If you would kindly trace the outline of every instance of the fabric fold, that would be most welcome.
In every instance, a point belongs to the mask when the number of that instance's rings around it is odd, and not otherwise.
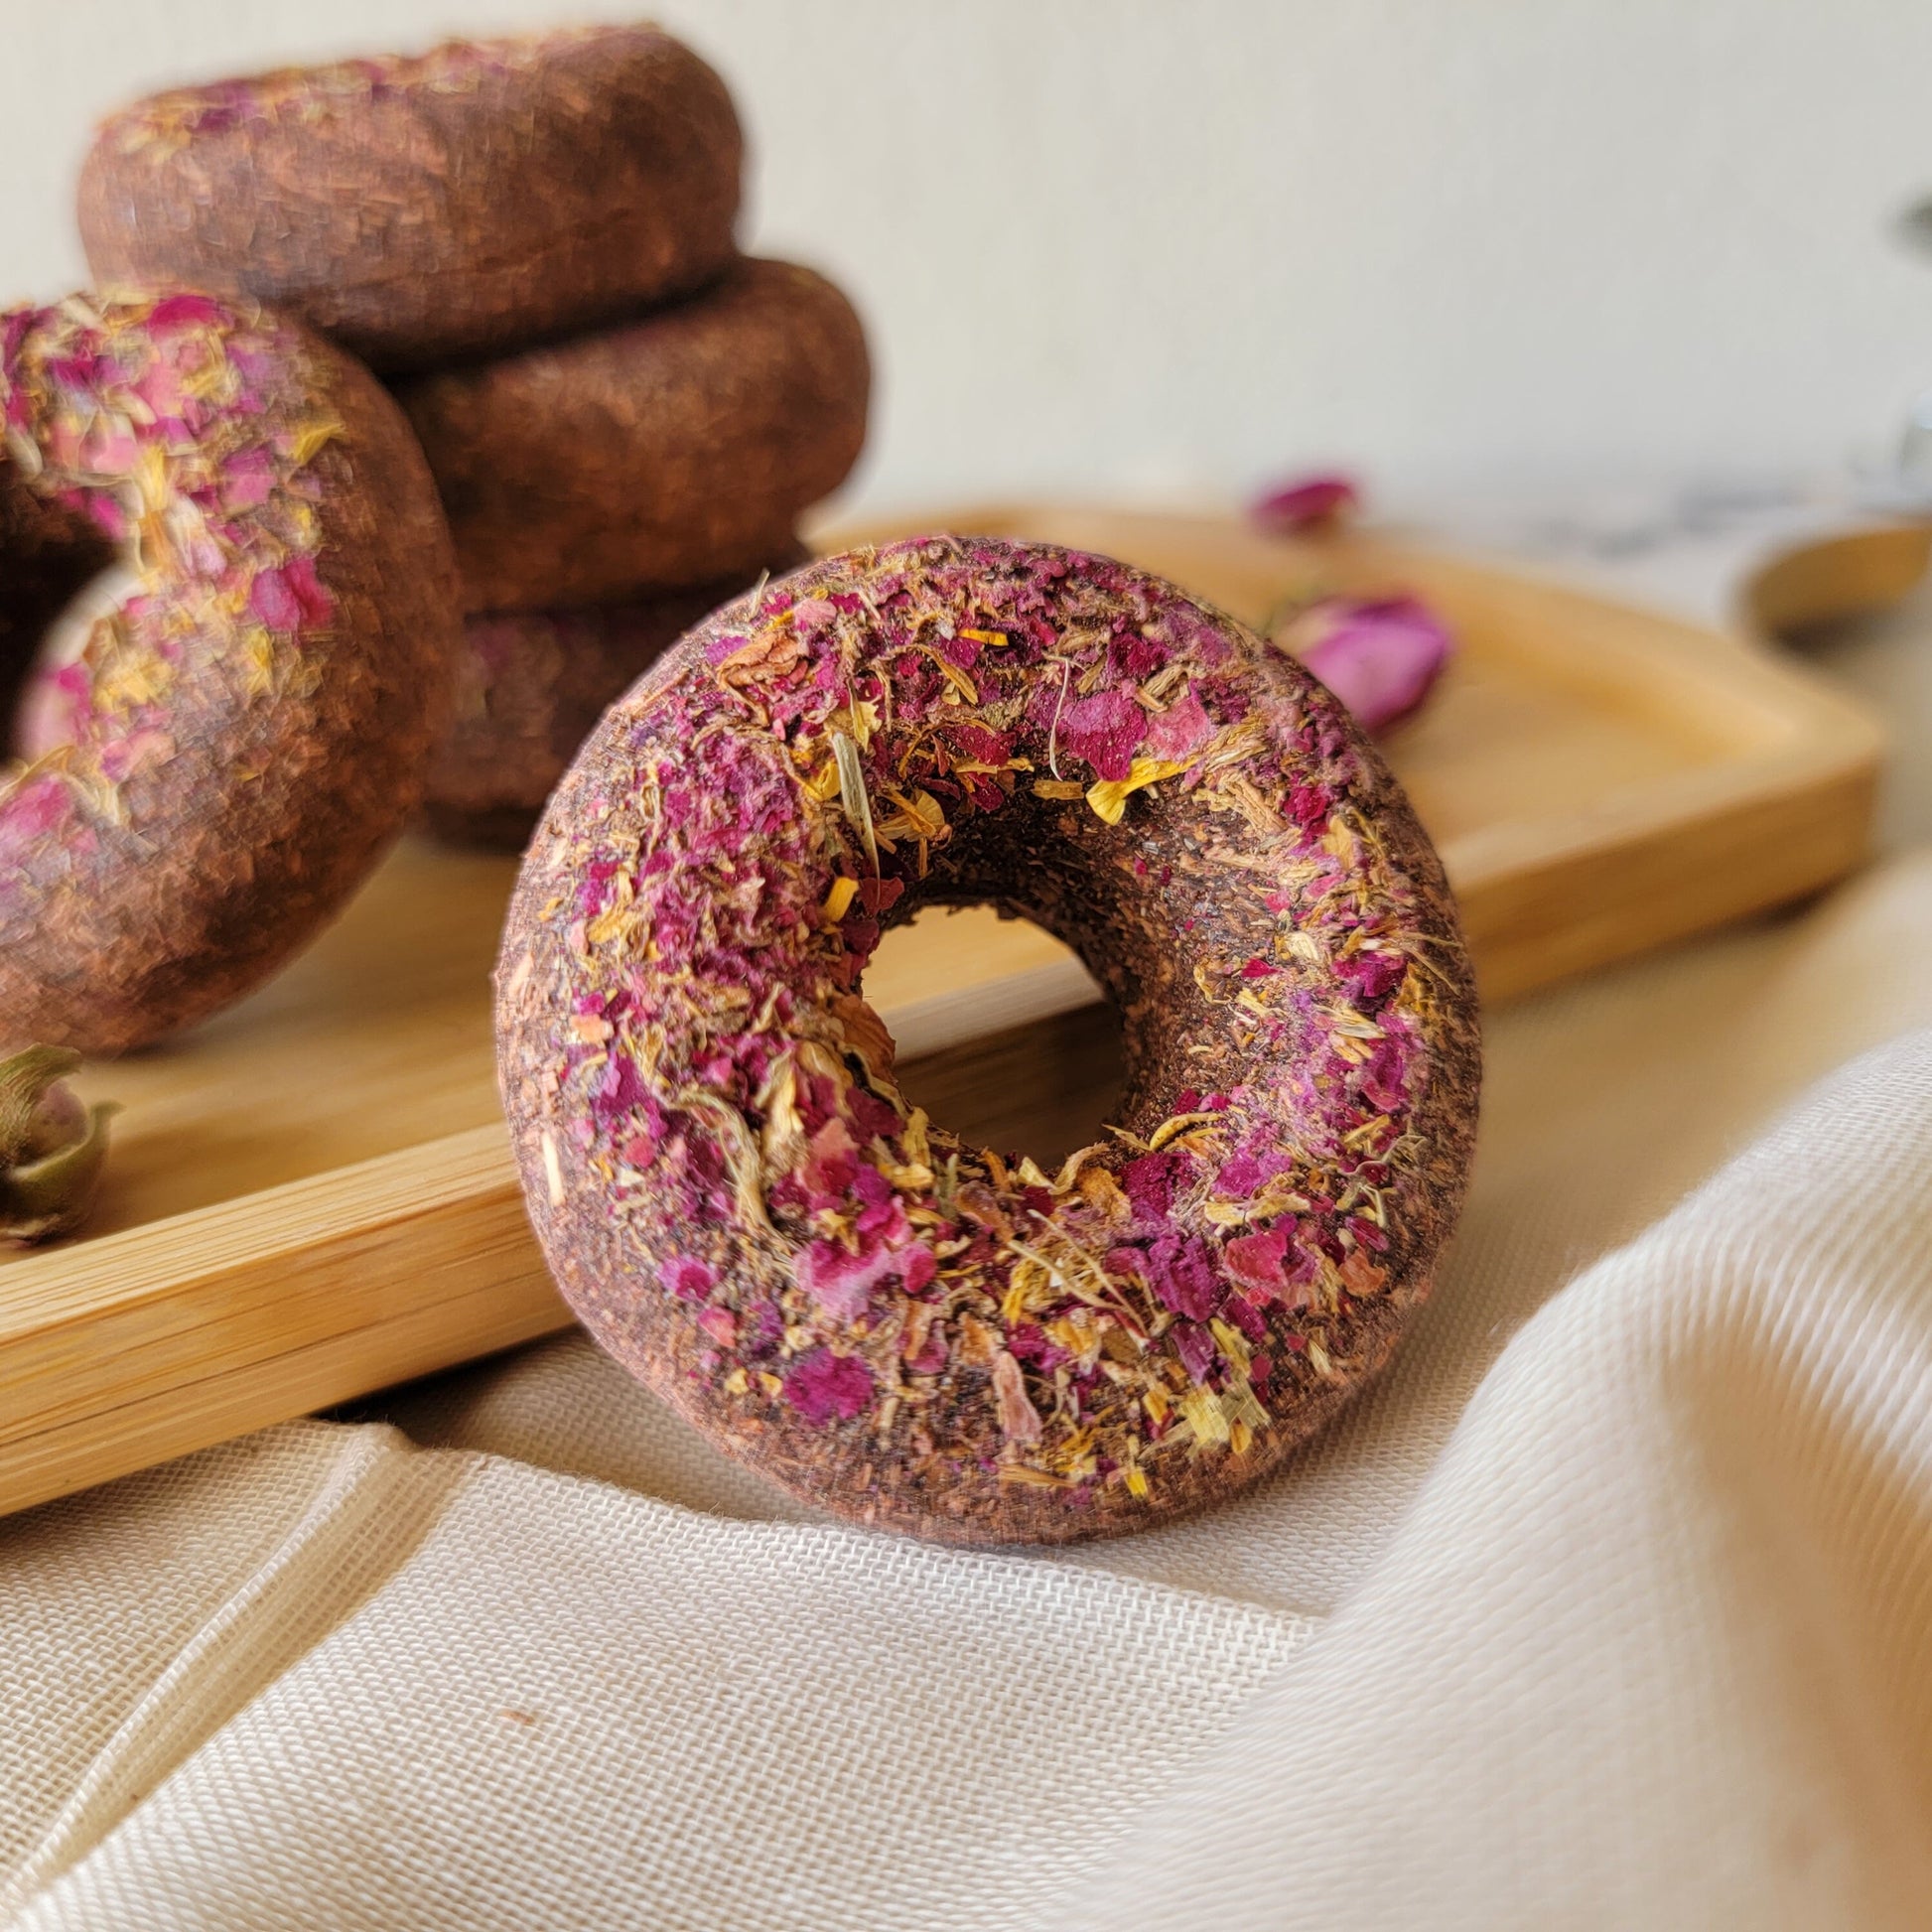
[[[1932,1035],[1918,1035],[1859,1061],[1643,1237],[1585,1274],[1530,1322],[1496,1362],[1377,1571],[1316,1639],[1248,1705],[1218,1743],[1125,1834],[1107,1878],[1060,1902],[1058,1924],[1163,1926],[1920,1925],[1932,1889]],[[1386,1844],[1363,1857],[1317,1855],[1321,1819],[1372,1821]]]

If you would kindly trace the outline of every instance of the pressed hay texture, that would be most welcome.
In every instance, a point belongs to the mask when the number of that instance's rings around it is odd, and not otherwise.
[[[1124,566],[1051,548],[940,537],[827,560],[713,616],[613,709],[553,798],[517,886],[498,967],[499,1073],[534,1223],[565,1294],[603,1344],[719,1443],[785,1485],[853,1517],[950,1540],[1058,1540],[1131,1530],[1229,1493],[1274,1465],[1385,1361],[1458,1212],[1473,1138],[1479,1054],[1473,990],[1442,870],[1394,781],[1338,705],[1293,661],[1170,586]],[[858,989],[881,928],[924,903],[984,899],[1035,918],[1075,945],[1122,1012],[1130,1070],[1119,1129],[1053,1173],[962,1143],[898,1095],[890,1038]]]
[[[794,547],[761,572],[657,593],[626,604],[545,612],[505,612],[467,620],[453,725],[430,769],[424,805],[433,828],[447,840],[521,851],[551,791],[606,709],[687,629],[763,575],[780,576],[809,554]]]
[[[862,327],[842,293],[809,269],[749,259],[697,299],[632,324],[402,385],[397,392],[423,444],[449,514],[470,611],[516,610],[620,601],[649,588],[741,575],[745,582],[790,543],[799,512],[838,486],[857,460],[865,437],[871,372]]]
[[[697,56],[652,27],[618,27],[441,47],[420,58],[359,61],[171,91],[139,102],[104,122],[81,173],[77,212],[91,267],[100,281],[175,282],[282,305],[381,368],[419,367],[604,322],[703,285],[730,261],[740,191],[742,135],[725,85]]]
[[[43,585],[69,543],[90,560],[111,548],[127,572],[112,598],[33,695],[33,756],[0,767],[0,1034],[107,1052],[137,1045],[205,1017],[266,979],[345,900],[415,807],[429,751],[444,732],[459,628],[449,541],[421,456],[389,398],[360,367],[293,324],[197,294],[67,303],[0,314],[0,538],[19,542]],[[34,639],[23,624],[10,633],[14,678]]]

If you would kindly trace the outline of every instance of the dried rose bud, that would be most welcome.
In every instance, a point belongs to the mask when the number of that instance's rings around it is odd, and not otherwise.
[[[1273,640],[1297,656],[1342,702],[1365,730],[1378,733],[1410,715],[1423,703],[1454,649],[1451,635],[1438,617],[1413,596],[1398,596],[1379,600],[1328,598],[1304,609]]]
[[[1310,476],[1272,488],[1254,501],[1250,513],[1255,524],[1271,533],[1289,534],[1330,527],[1356,511],[1360,504],[1360,491],[1352,480],[1339,474]]]
[[[67,1048],[33,1046],[0,1060],[0,1240],[35,1242],[74,1231],[89,1210],[106,1152],[106,1121],[117,1110],[110,1103],[87,1108],[60,1081],[79,1065],[81,1056]]]

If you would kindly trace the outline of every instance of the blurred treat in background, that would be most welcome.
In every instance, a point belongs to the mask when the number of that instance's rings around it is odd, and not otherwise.
[[[490,611],[632,598],[651,590],[737,576],[746,581],[789,544],[799,513],[843,482],[863,446],[871,375],[863,331],[848,301],[825,279],[791,264],[746,259],[700,296],[623,326],[406,382],[397,392],[424,446],[450,517],[470,609]]]
[[[740,200],[742,133],[725,83],[696,55],[652,26],[594,28],[481,42],[451,41],[421,56],[354,60],[165,91],[136,102],[103,122],[82,170],[77,200],[81,237],[97,281],[183,282],[216,294],[251,297],[295,313],[381,371],[434,364],[612,320],[702,287],[730,262]]]
[[[655,27],[590,28],[302,69],[156,94],[105,122],[81,173],[78,220],[91,265],[101,279],[162,280],[251,297],[292,310],[388,374],[427,453],[456,541],[472,637],[455,730],[430,778],[431,821],[445,835],[501,845],[525,836],[549,788],[599,715],[681,630],[769,570],[799,561],[799,515],[845,481],[865,440],[872,373],[862,325],[842,293],[809,269],[736,254],[743,136],[728,90],[710,67]]]
[[[804,561],[808,553],[797,544],[774,556],[767,572],[732,576],[620,604],[557,611],[513,611],[473,617],[466,622],[466,652],[459,676],[456,727],[431,768],[425,807],[432,829],[453,841],[518,851],[528,838],[554,785],[608,705],[633,682],[685,629],[767,574],[777,575]]]

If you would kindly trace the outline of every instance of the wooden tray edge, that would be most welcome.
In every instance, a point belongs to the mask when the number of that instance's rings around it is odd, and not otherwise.
[[[0,1515],[570,1325],[529,1229],[503,1127],[494,1124],[10,1265],[0,1342],[7,1372],[0,1393]],[[117,1285],[103,1294],[102,1273],[112,1271]]]

